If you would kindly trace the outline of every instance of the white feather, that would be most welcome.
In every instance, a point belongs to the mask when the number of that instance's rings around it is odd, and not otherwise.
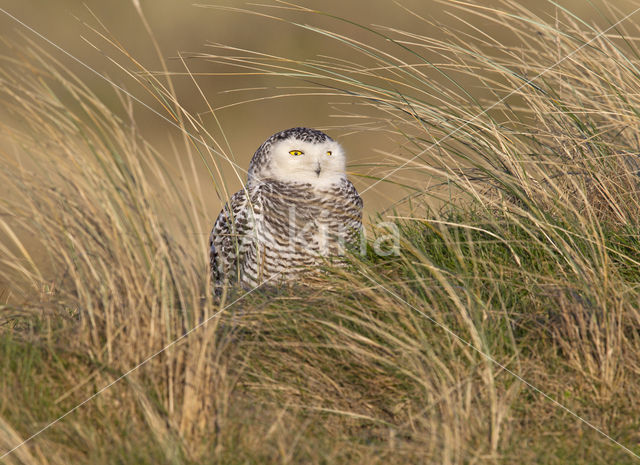
[[[305,142],[292,138],[275,143],[271,149],[271,162],[268,168],[259,177],[264,178],[270,177],[278,181],[311,184],[316,190],[339,184],[345,177],[346,156],[343,149],[337,142],[329,140],[319,143]],[[302,155],[292,155],[290,152],[296,150],[302,151]]]

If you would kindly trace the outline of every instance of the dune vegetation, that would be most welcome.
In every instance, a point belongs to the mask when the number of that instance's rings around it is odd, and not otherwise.
[[[208,170],[222,199],[229,195],[221,168],[231,156],[224,142],[182,106],[171,85],[176,76],[147,70],[125,53],[120,64],[184,135],[175,141],[180,163],[174,170],[137,128],[133,107],[139,104],[123,88],[114,88],[125,111],[115,112],[35,37],[11,46],[20,53],[0,57],[0,137],[5,144],[0,152],[0,279],[10,284],[0,297],[0,462],[9,464],[384,463],[543,463],[554,464],[635,463],[640,460],[640,66],[638,25],[616,11],[602,12],[606,26],[595,28],[559,6],[553,23],[507,0],[498,9],[451,1],[452,12],[465,12],[519,40],[518,47],[506,45],[471,22],[437,36],[363,24],[282,3],[305,19],[293,25],[334,42],[358,59],[280,57],[221,45],[189,58],[241,74],[264,73],[296,86],[300,94],[322,90],[343,99],[341,125],[348,131],[389,133],[403,142],[396,155],[376,153],[377,162],[349,165],[350,176],[393,185],[408,192],[402,202],[383,206],[367,222],[367,247],[350,257],[348,267],[327,270],[307,285],[228,291],[218,300],[211,293],[206,240],[213,220],[202,214],[208,199],[199,194],[196,172]],[[260,15],[267,21],[278,20],[283,10],[257,7],[237,13]],[[341,32],[317,25],[316,18],[332,19]],[[365,42],[343,33],[345,29],[370,38]]]

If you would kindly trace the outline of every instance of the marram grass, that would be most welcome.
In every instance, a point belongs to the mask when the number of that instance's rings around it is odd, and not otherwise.
[[[176,176],[137,131],[130,112],[117,117],[86,85],[35,43],[20,44],[18,59],[4,57],[0,72],[2,115],[1,279],[7,285],[0,297],[0,455],[99,391],[97,396],[1,460],[23,464],[133,463],[635,463],[640,452],[640,260],[638,131],[640,83],[634,25],[623,23],[603,34],[562,10],[553,26],[508,0],[497,10],[455,1],[448,4],[515,34],[523,45],[509,49],[481,32],[437,35],[352,24],[354,32],[371,34],[369,44],[309,24],[322,13],[305,10],[306,22],[296,24],[355,53],[351,63],[326,57],[301,61],[227,48],[202,57],[252,73],[305,81],[353,102],[363,119],[351,129],[393,132],[403,147],[361,168],[363,178],[409,186],[407,198],[370,220],[369,246],[345,267],[325,272],[313,286],[258,290],[232,303],[242,293],[232,290],[223,303],[213,299],[207,275],[206,234],[193,238],[189,231],[206,231],[212,220],[203,216],[204,200],[193,187],[196,170],[207,169],[219,180],[222,148],[179,103],[166,79],[127,63],[174,121],[193,135],[184,138],[184,160]],[[376,221],[391,221],[397,233],[398,254],[375,254]],[[516,374],[591,424],[587,425],[512,375]],[[130,370],[194,328],[188,335],[129,374]],[[474,75],[482,88],[460,84]],[[124,109],[134,104],[121,94]],[[619,447],[593,426],[629,449]]]

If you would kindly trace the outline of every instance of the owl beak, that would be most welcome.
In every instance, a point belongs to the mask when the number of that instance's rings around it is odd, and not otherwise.
[[[321,171],[321,167],[319,162],[315,170],[316,175],[319,177]]]

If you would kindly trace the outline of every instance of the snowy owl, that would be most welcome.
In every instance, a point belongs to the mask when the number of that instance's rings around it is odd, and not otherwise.
[[[363,202],[345,172],[345,153],[338,143],[321,131],[299,127],[278,132],[265,141],[256,151],[250,163],[247,182],[244,188],[235,193],[219,214],[210,236],[210,265],[212,278],[217,293],[225,283],[239,283],[246,288],[251,288],[268,281],[272,284],[290,281],[299,277],[307,270],[322,263],[324,258],[344,254],[344,245],[355,245],[360,237]]]

